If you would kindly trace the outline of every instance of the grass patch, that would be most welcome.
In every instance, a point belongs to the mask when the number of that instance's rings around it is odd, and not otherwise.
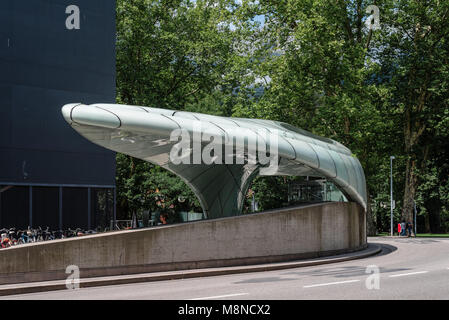
[[[390,236],[390,233],[386,232],[381,232],[376,235],[378,236]]]
[[[449,238],[449,234],[444,234],[426,233],[419,233],[418,232],[417,237],[421,237],[426,238],[424,237],[442,238]],[[380,237],[385,236],[390,236],[390,233],[388,232],[381,232],[376,235]],[[398,236],[396,232],[394,235],[394,236]]]
[[[445,238],[449,238],[449,234],[439,234],[429,233],[425,233],[419,234],[418,232],[417,237],[436,237]]]

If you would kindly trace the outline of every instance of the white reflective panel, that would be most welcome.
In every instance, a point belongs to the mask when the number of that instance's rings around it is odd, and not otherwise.
[[[120,135],[115,135],[110,144],[110,149],[130,155],[134,157],[146,160],[159,165],[163,165],[167,163],[170,151],[174,143],[158,136],[140,135],[122,131]]]
[[[356,167],[359,173],[359,175],[361,179],[359,185],[360,189],[359,192],[361,195],[365,200],[366,202],[367,196],[366,185],[366,181],[364,173],[361,165],[358,159],[354,158],[353,159],[357,164],[357,166]]]
[[[217,116],[207,115],[197,113],[193,113],[194,116],[200,120],[209,121],[219,126],[224,128],[229,127],[238,127],[237,123],[231,120],[229,120],[230,118],[221,117]]]
[[[174,111],[173,117],[178,118],[183,118],[193,120],[198,120],[198,118],[194,115],[193,114],[188,112],[176,111],[175,113]]]
[[[322,141],[320,140],[313,139],[313,144],[321,147],[324,149],[330,150],[330,144]]]
[[[286,138],[279,136],[278,141],[278,156],[293,160],[296,158],[297,153],[295,149],[295,146]]]
[[[319,161],[319,170],[326,174],[327,176],[331,178],[335,178],[337,174],[336,169],[334,162],[329,153],[329,150],[321,147],[317,145],[311,145],[311,146],[315,151],[318,157]]]
[[[121,124],[120,119],[116,115],[109,111],[96,107],[89,106],[83,105],[77,105],[72,108],[70,112],[70,116],[72,121],[82,125],[87,125],[100,127],[111,128],[119,128]]]
[[[156,113],[169,116],[171,116],[176,112],[173,110],[163,109],[159,108],[147,107],[139,107],[150,113]]]
[[[342,157],[345,157],[346,155],[338,153],[332,150],[328,150],[337,168],[337,177],[345,186],[348,185],[349,179],[349,175],[346,167],[343,160],[342,161]]]
[[[313,169],[309,167],[306,165],[301,164],[296,160],[290,160],[283,158],[281,158],[277,175],[296,176],[313,176],[317,175],[317,172]]]
[[[173,121],[169,121],[168,117],[158,114],[153,114],[141,112],[121,112],[117,113],[121,121],[121,128],[125,130],[143,132],[150,133],[158,135],[167,135],[169,136],[172,131],[180,127]]]
[[[256,119],[251,119],[237,118],[233,118],[241,127],[245,127],[255,129],[266,129],[270,130],[270,126],[267,126],[263,121],[259,121]]]
[[[305,142],[299,140],[295,140],[287,138],[286,138],[294,148],[295,149],[296,161],[303,163],[313,168],[318,168],[320,164],[317,153],[312,146]]]
[[[208,184],[203,184],[202,191],[205,198],[210,199],[215,199],[219,198],[222,206],[226,206],[226,202],[232,193],[234,189],[238,188],[235,181],[233,177],[229,171],[221,171],[210,180]],[[218,181],[220,184],[220,188],[217,188]]]
[[[301,136],[301,135],[295,133],[294,136],[294,140],[302,141],[305,142],[311,146],[312,146],[316,145],[314,140],[309,137],[305,136]]]
[[[84,131],[82,132],[82,136],[96,144],[106,148],[111,149],[111,141],[116,131],[113,129],[109,129],[101,127],[88,127],[86,126]],[[79,125],[75,124],[71,125],[76,129]]]
[[[345,165],[347,169],[348,175],[348,184],[354,188],[355,189],[357,189],[357,176],[355,172],[355,169],[351,160],[352,156],[342,156],[342,160],[343,160]]]
[[[361,186],[365,183],[364,178],[360,173],[359,169],[358,171],[359,162],[353,157],[351,157],[349,158],[352,164],[354,172],[354,176],[356,177],[356,184],[354,184],[354,186],[358,192],[362,197],[365,196],[361,193],[363,193],[363,186]]]
[[[332,144],[328,144],[329,149],[330,149],[338,153],[341,153],[347,155],[351,155],[351,151],[342,145],[338,143],[334,143]]]
[[[220,128],[209,122],[197,120],[198,119],[191,119],[184,117],[179,117],[173,116],[175,117],[166,117],[171,119],[177,123],[179,127],[185,129],[192,134],[191,138],[196,139],[193,135],[194,133],[198,134],[198,138],[202,139],[204,135],[209,135],[225,138],[225,132]]]
[[[127,111],[136,112],[146,112],[142,107],[134,106],[123,105],[113,104],[91,104],[93,105],[89,105],[89,107],[97,107],[110,111],[114,113],[119,112],[129,112]]]

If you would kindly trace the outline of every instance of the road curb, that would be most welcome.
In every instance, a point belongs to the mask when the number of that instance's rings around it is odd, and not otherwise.
[[[213,268],[150,273],[103,277],[80,279],[79,287],[82,288],[113,285],[170,280],[234,274],[242,273],[259,272],[304,267],[335,263],[364,258],[380,253],[382,250],[381,246],[377,244],[369,244],[367,249],[351,253],[328,257],[297,261],[244,266]],[[0,296],[41,292],[67,289],[65,280],[13,284],[5,285],[0,285]]]

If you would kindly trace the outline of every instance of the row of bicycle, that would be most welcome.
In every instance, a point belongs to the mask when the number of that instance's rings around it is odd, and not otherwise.
[[[21,244],[60,239],[82,236],[88,234],[93,234],[98,232],[91,230],[86,231],[80,228],[75,229],[73,230],[69,228],[65,230],[50,231],[48,226],[44,230],[40,227],[31,229],[29,226],[27,230],[17,230],[14,228],[4,229],[6,228],[0,230],[1,238],[1,248],[5,248]]]

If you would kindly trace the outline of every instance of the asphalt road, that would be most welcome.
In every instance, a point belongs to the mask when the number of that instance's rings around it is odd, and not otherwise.
[[[163,300],[168,299],[194,300],[225,299],[239,300],[250,299],[272,300],[283,299],[349,299],[353,300],[378,299],[449,299],[449,239],[421,238],[369,238],[369,242],[381,244],[383,249],[378,255],[362,259],[319,266],[298,268],[275,271],[250,273],[166,281],[66,290],[2,297],[2,299],[157,299]],[[366,271],[379,269],[376,281],[376,273]]]

